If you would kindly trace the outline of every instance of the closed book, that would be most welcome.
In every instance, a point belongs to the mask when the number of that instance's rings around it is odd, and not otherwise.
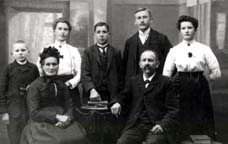
[[[88,104],[106,104],[107,106],[108,102],[109,101],[88,101]]]
[[[90,106],[96,107],[107,108],[108,102],[109,101],[88,101],[87,105]]]
[[[211,144],[211,138],[207,135],[190,135],[190,137],[193,143],[196,144]]]

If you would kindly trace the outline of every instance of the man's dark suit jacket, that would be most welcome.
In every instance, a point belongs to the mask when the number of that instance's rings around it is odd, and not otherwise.
[[[137,35],[139,34],[138,32],[136,33],[126,41],[123,56],[123,69],[125,81],[126,82],[130,77],[135,75],[139,73],[140,72],[139,63],[138,65],[139,57],[140,56],[142,49],[141,51],[138,47],[140,40],[139,36]],[[149,41],[149,49],[156,51],[158,55],[159,61],[160,59],[160,64],[158,69],[158,73],[162,73],[163,68],[166,57],[169,51],[169,50],[172,46],[167,37],[167,36],[160,33],[156,31],[151,28],[149,36],[147,40]]]
[[[143,108],[143,101],[144,99],[145,108],[152,123],[158,124],[163,128],[165,132],[170,133],[168,132],[176,133],[171,131],[177,126],[178,122],[178,101],[173,88],[172,83],[170,78],[160,75],[155,75],[155,76],[150,83],[146,89],[145,86],[143,79],[143,76],[140,74],[129,79],[128,83],[126,85],[125,89],[121,93],[116,101],[115,101],[111,103],[119,102],[121,106],[122,111],[126,110],[127,108],[129,113],[128,116],[129,116],[124,130],[126,130],[132,127],[136,124],[137,120],[138,119]]]
[[[97,46],[98,45],[93,45],[84,51],[84,53],[82,61],[82,72],[81,70],[82,75],[81,80],[85,91],[87,95],[88,96],[91,89],[94,88],[96,89],[100,87],[103,79],[102,74],[101,62],[99,54],[100,52]],[[121,55],[120,51],[113,47],[109,45],[107,51],[107,80],[107,85],[110,95],[110,99],[112,100],[118,94],[122,79],[121,76],[121,66],[122,68],[121,61]]]

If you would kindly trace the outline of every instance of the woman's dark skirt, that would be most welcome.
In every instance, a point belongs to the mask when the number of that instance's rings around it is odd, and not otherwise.
[[[86,137],[86,133],[84,129],[79,123],[75,122],[74,122],[66,128],[60,128],[44,122],[38,122],[30,121],[28,125],[25,128],[22,134],[20,143],[23,144],[89,144],[89,142],[87,138]]]
[[[177,90],[179,94],[180,114],[181,125],[180,126],[180,138],[182,139],[186,139],[189,135],[196,134],[204,134],[208,135],[212,138],[214,139],[215,137],[214,119],[213,112],[213,108],[210,93],[209,85],[207,79],[203,76],[203,72],[178,72],[178,73],[175,79],[176,83],[178,80],[178,88]]]

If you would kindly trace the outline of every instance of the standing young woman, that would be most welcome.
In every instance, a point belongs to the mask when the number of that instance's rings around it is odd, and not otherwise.
[[[182,140],[187,139],[190,134],[206,134],[213,138],[215,138],[214,118],[213,113],[213,109],[208,82],[205,76],[205,72],[209,72],[207,76],[209,80],[213,80],[217,78],[221,77],[221,73],[218,61],[217,60],[210,47],[196,41],[194,37],[198,27],[198,20],[192,17],[188,16],[180,16],[177,23],[177,27],[183,37],[183,41],[171,49],[166,59],[163,74],[167,76],[172,76],[176,68],[177,72],[174,82],[178,85],[180,108],[181,131],[180,132]]]
[[[71,26],[69,22],[65,19],[64,18],[60,18],[55,21],[53,25],[53,29],[55,37],[55,39],[54,43],[50,45],[54,47],[59,51],[61,56],[59,64],[58,76],[60,77],[69,89],[70,90],[70,94],[76,107],[80,107],[80,98],[79,93],[77,88],[79,81],[80,83],[81,71],[81,57],[79,52],[77,48],[67,44],[67,40],[69,36],[71,30]],[[39,59],[37,63],[37,64],[41,74],[42,76],[42,71],[40,66]]]
[[[27,105],[30,118],[28,125],[24,129],[21,139],[21,144],[88,144],[88,140],[86,138],[86,133],[84,129],[78,122],[74,121],[73,112],[73,105],[72,100],[69,94],[69,90],[65,84],[61,81],[57,75],[59,66],[60,55],[57,49],[50,47],[44,49],[40,56],[40,60],[41,68],[43,72],[43,76],[40,77],[33,82],[32,82],[27,94]]]

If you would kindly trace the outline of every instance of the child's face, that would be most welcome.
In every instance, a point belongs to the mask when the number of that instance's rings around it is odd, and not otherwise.
[[[45,75],[50,76],[58,75],[57,74],[59,66],[57,59],[54,57],[49,57],[45,59],[44,60],[42,65],[42,69]]]
[[[95,38],[97,42],[97,43],[102,44],[102,45],[107,43],[108,42],[109,34],[109,33],[106,26],[97,26],[95,32],[94,31],[95,35]]]
[[[12,55],[15,59],[16,61],[23,62],[27,60],[29,54],[29,50],[27,48],[26,44],[22,43],[15,43],[13,46],[13,50]]]

